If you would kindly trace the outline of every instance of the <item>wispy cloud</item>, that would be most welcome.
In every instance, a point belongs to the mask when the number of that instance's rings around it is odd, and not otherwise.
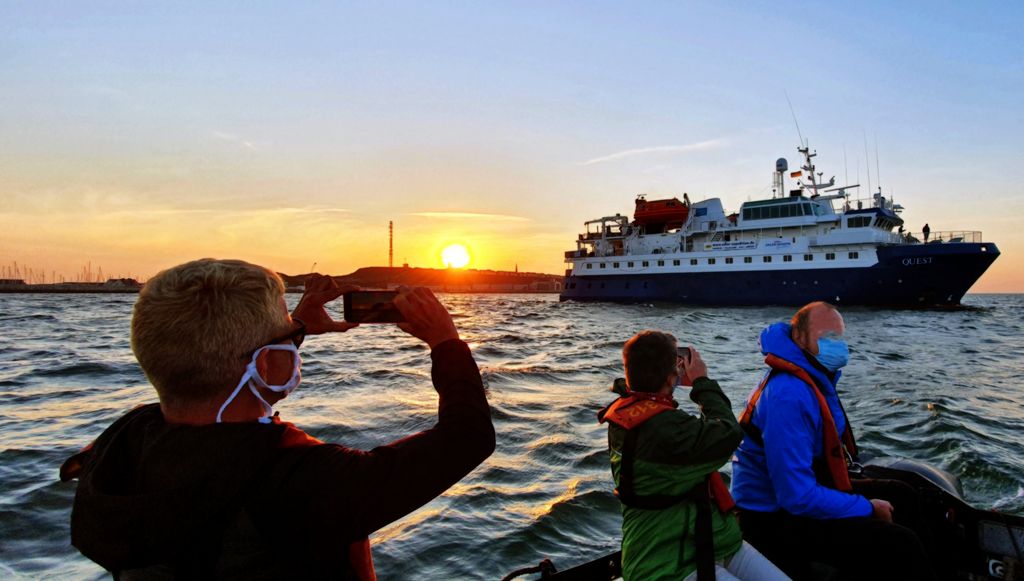
[[[258,151],[257,146],[252,142],[241,138],[232,134],[220,131],[212,131],[212,137],[225,141],[235,143],[252,151]]]
[[[306,206],[304,207],[256,208],[248,209],[212,208],[144,208],[124,210],[112,212],[104,212],[107,216],[129,217],[148,217],[167,216],[204,215],[228,217],[250,216],[287,215],[309,214],[315,217],[325,214],[348,214],[350,210],[343,208],[316,206]]]
[[[351,210],[344,208],[317,206],[305,206],[303,207],[294,207],[272,208],[261,210],[254,210],[258,212],[271,213],[299,214],[302,213],[350,213]]]
[[[530,221],[530,219],[523,217],[511,215],[487,213],[461,212],[454,212],[440,211],[438,212],[417,212],[407,214],[409,215],[429,218],[448,219],[490,220],[501,221],[519,221],[521,222]]]
[[[626,150],[584,161],[580,165],[590,165],[614,161],[634,157],[657,155],[669,155],[716,149],[728,145],[729,141],[724,138],[720,138],[684,145],[675,145],[659,146]]]

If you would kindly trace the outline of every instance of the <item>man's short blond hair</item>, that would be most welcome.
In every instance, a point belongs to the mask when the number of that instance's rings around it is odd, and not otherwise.
[[[156,389],[163,405],[177,406],[203,402],[230,392],[240,379],[248,362],[243,355],[265,344],[288,327],[287,312],[280,306],[285,284],[277,274],[265,268],[239,260],[200,259],[161,271],[144,285],[135,304],[131,327],[131,343],[133,351],[148,379]]]

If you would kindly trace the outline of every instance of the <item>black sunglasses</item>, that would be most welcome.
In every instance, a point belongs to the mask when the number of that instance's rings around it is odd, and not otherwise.
[[[243,360],[251,359],[254,354],[262,347],[268,345],[275,345],[283,342],[289,340],[294,344],[296,348],[300,347],[305,337],[306,331],[306,327],[305,323],[298,319],[293,318],[293,322],[297,323],[300,325],[287,334],[272,339],[268,342],[264,343],[258,347],[241,356]]]

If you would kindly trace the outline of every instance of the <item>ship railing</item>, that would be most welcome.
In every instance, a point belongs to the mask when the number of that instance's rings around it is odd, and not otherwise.
[[[902,243],[917,244],[968,243],[981,243],[983,240],[982,231],[929,231],[927,238],[924,233],[911,233],[897,234],[898,237],[902,237]]]

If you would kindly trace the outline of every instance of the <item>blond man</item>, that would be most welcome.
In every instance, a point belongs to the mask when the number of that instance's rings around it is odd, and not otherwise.
[[[433,385],[439,393],[438,421],[433,428],[366,452],[319,441],[281,419],[272,407],[301,383],[299,347],[306,335],[351,331],[357,325],[334,321],[323,307],[347,290],[328,277],[313,275],[296,309],[289,316],[279,275],[243,261],[203,259],[165,270],[146,283],[136,304],[132,321],[132,350],[158,395],[159,403],[141,406],[116,421],[96,441],[62,466],[62,479],[80,478],[72,515],[72,543],[118,578],[309,578],[374,579],[368,537],[373,531],[417,509],[457,482],[493,452],[495,439],[480,373],[446,310],[427,289],[401,289],[395,304],[407,321],[398,326],[431,347]]]

